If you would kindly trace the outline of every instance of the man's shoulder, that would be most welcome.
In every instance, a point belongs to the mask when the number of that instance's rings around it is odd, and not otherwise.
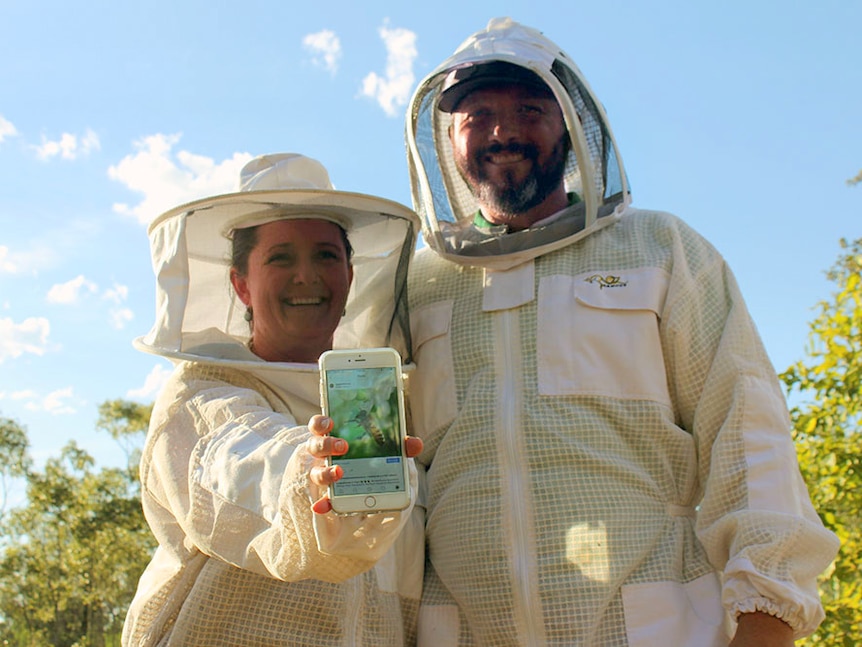
[[[629,207],[618,221],[622,227],[643,233],[648,233],[654,236],[662,238],[670,237],[704,241],[703,237],[683,218],[667,211],[636,208]]]
[[[429,246],[426,244],[417,250],[412,261],[412,273],[442,272],[454,270],[457,266],[456,264],[443,258]]]
[[[630,207],[625,210],[620,218],[621,222],[672,228],[684,225],[683,219],[676,215],[667,211]]]
[[[616,235],[624,240],[617,240],[616,245],[629,243],[648,255],[674,257],[684,256],[692,266],[708,265],[722,256],[709,241],[682,218],[672,213],[665,211],[628,208],[618,222],[619,228]]]

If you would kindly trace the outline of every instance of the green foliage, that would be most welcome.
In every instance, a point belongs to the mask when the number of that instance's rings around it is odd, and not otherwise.
[[[128,469],[130,478],[136,479],[138,466],[140,462],[140,448],[148,427],[153,405],[144,405],[127,400],[117,399],[102,403],[99,407],[99,415],[96,425],[97,429],[108,432],[123,450],[126,456]]]
[[[826,276],[838,286],[830,301],[823,301],[818,305],[819,313],[810,326],[810,343],[807,351],[808,359],[795,364],[781,375],[789,394],[797,394],[803,402],[791,410],[800,465],[810,489],[814,504],[826,526],[836,533],[841,541],[841,551],[821,585],[821,594],[827,616],[819,630],[805,641],[804,645],[856,645],[862,633],[862,577],[856,565],[862,555],[862,465],[862,396],[860,392],[860,373],[862,369],[862,238],[851,242],[841,240],[842,255]]]
[[[5,543],[0,562],[0,643],[19,645],[95,646],[115,644],[140,575],[149,560],[155,544],[141,511],[137,473],[127,469],[102,469],[96,472],[93,458],[73,443],[68,444],[58,457],[49,459],[41,471],[31,469],[24,442],[18,468],[27,481],[27,504],[9,512],[1,525]],[[147,408],[125,407],[118,401],[102,405],[103,422],[121,435],[146,426],[146,422],[137,414],[150,412]],[[8,436],[16,447],[21,447],[21,436],[14,433]]]
[[[27,472],[29,465],[28,451],[29,445],[25,430],[14,421],[7,418],[0,418],[0,446],[4,450],[0,455],[0,471],[11,476],[24,476]]]
[[[4,518],[7,503],[8,491],[12,479],[23,478],[27,474],[31,464],[28,452],[29,444],[25,430],[13,420],[6,418],[0,418],[0,446],[3,450],[0,454],[0,520]]]
[[[99,417],[96,425],[98,429],[106,431],[116,440],[132,435],[146,433],[152,411],[153,405],[144,405],[130,401],[119,399],[105,402],[99,406]]]

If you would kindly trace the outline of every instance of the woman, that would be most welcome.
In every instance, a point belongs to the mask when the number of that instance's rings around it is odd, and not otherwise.
[[[326,170],[314,160],[291,154],[256,157],[241,172],[241,191],[173,208],[149,227],[157,285],[157,319],[151,333],[135,342],[138,348],[174,359],[177,369],[158,398],[141,462],[143,511],[160,545],[140,582],[128,614],[122,642],[127,645],[397,645],[412,642],[423,560],[421,511],[341,518],[328,512],[330,503],[322,495],[340,471],[324,466],[325,457],[346,452],[344,441],[312,434],[304,425],[319,410],[317,356],[332,347],[394,346],[405,354],[407,349],[404,277],[415,242],[416,216],[404,206],[360,194],[333,191]],[[325,434],[328,421],[319,417],[311,423],[315,434]],[[416,438],[407,446],[414,455],[420,446]]]

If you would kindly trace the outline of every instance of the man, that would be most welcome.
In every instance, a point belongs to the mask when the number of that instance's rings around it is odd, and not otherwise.
[[[413,198],[430,249],[419,253],[410,276],[411,326],[417,369],[410,382],[414,424],[426,447],[419,460],[428,467],[427,560],[419,645],[787,645],[814,630],[823,618],[815,578],[835,556],[838,541],[818,520],[798,470],[783,394],[729,268],[708,243],[673,215],[632,209],[626,175],[603,109],[572,61],[539,32],[500,18],[473,36],[420,84],[411,102],[407,132]]]

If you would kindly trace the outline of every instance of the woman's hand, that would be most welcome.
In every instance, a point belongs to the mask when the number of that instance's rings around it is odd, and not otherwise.
[[[344,455],[348,449],[348,444],[345,440],[329,436],[333,423],[330,418],[322,415],[313,415],[307,426],[313,435],[312,439],[308,441],[309,452],[316,458],[323,460],[328,457]],[[343,468],[337,465],[328,466],[324,465],[316,465],[310,471],[309,478],[313,483],[322,488],[326,488],[343,477]],[[406,453],[408,457],[415,457],[421,452],[423,445],[422,440],[408,435],[405,442]],[[330,511],[332,507],[328,497],[323,497],[314,503],[312,508],[315,513],[324,514]]]
[[[345,440],[328,436],[333,426],[331,418],[321,415],[315,415],[309,420],[308,427],[314,437],[308,441],[309,452],[315,457],[322,460],[330,456],[337,456],[345,454],[348,448],[348,444]],[[327,488],[343,476],[343,468],[337,465],[330,466],[322,465],[316,465],[310,469],[309,477],[312,482],[322,488]],[[332,509],[329,497],[322,497],[313,504],[312,508],[315,513],[324,514]]]

